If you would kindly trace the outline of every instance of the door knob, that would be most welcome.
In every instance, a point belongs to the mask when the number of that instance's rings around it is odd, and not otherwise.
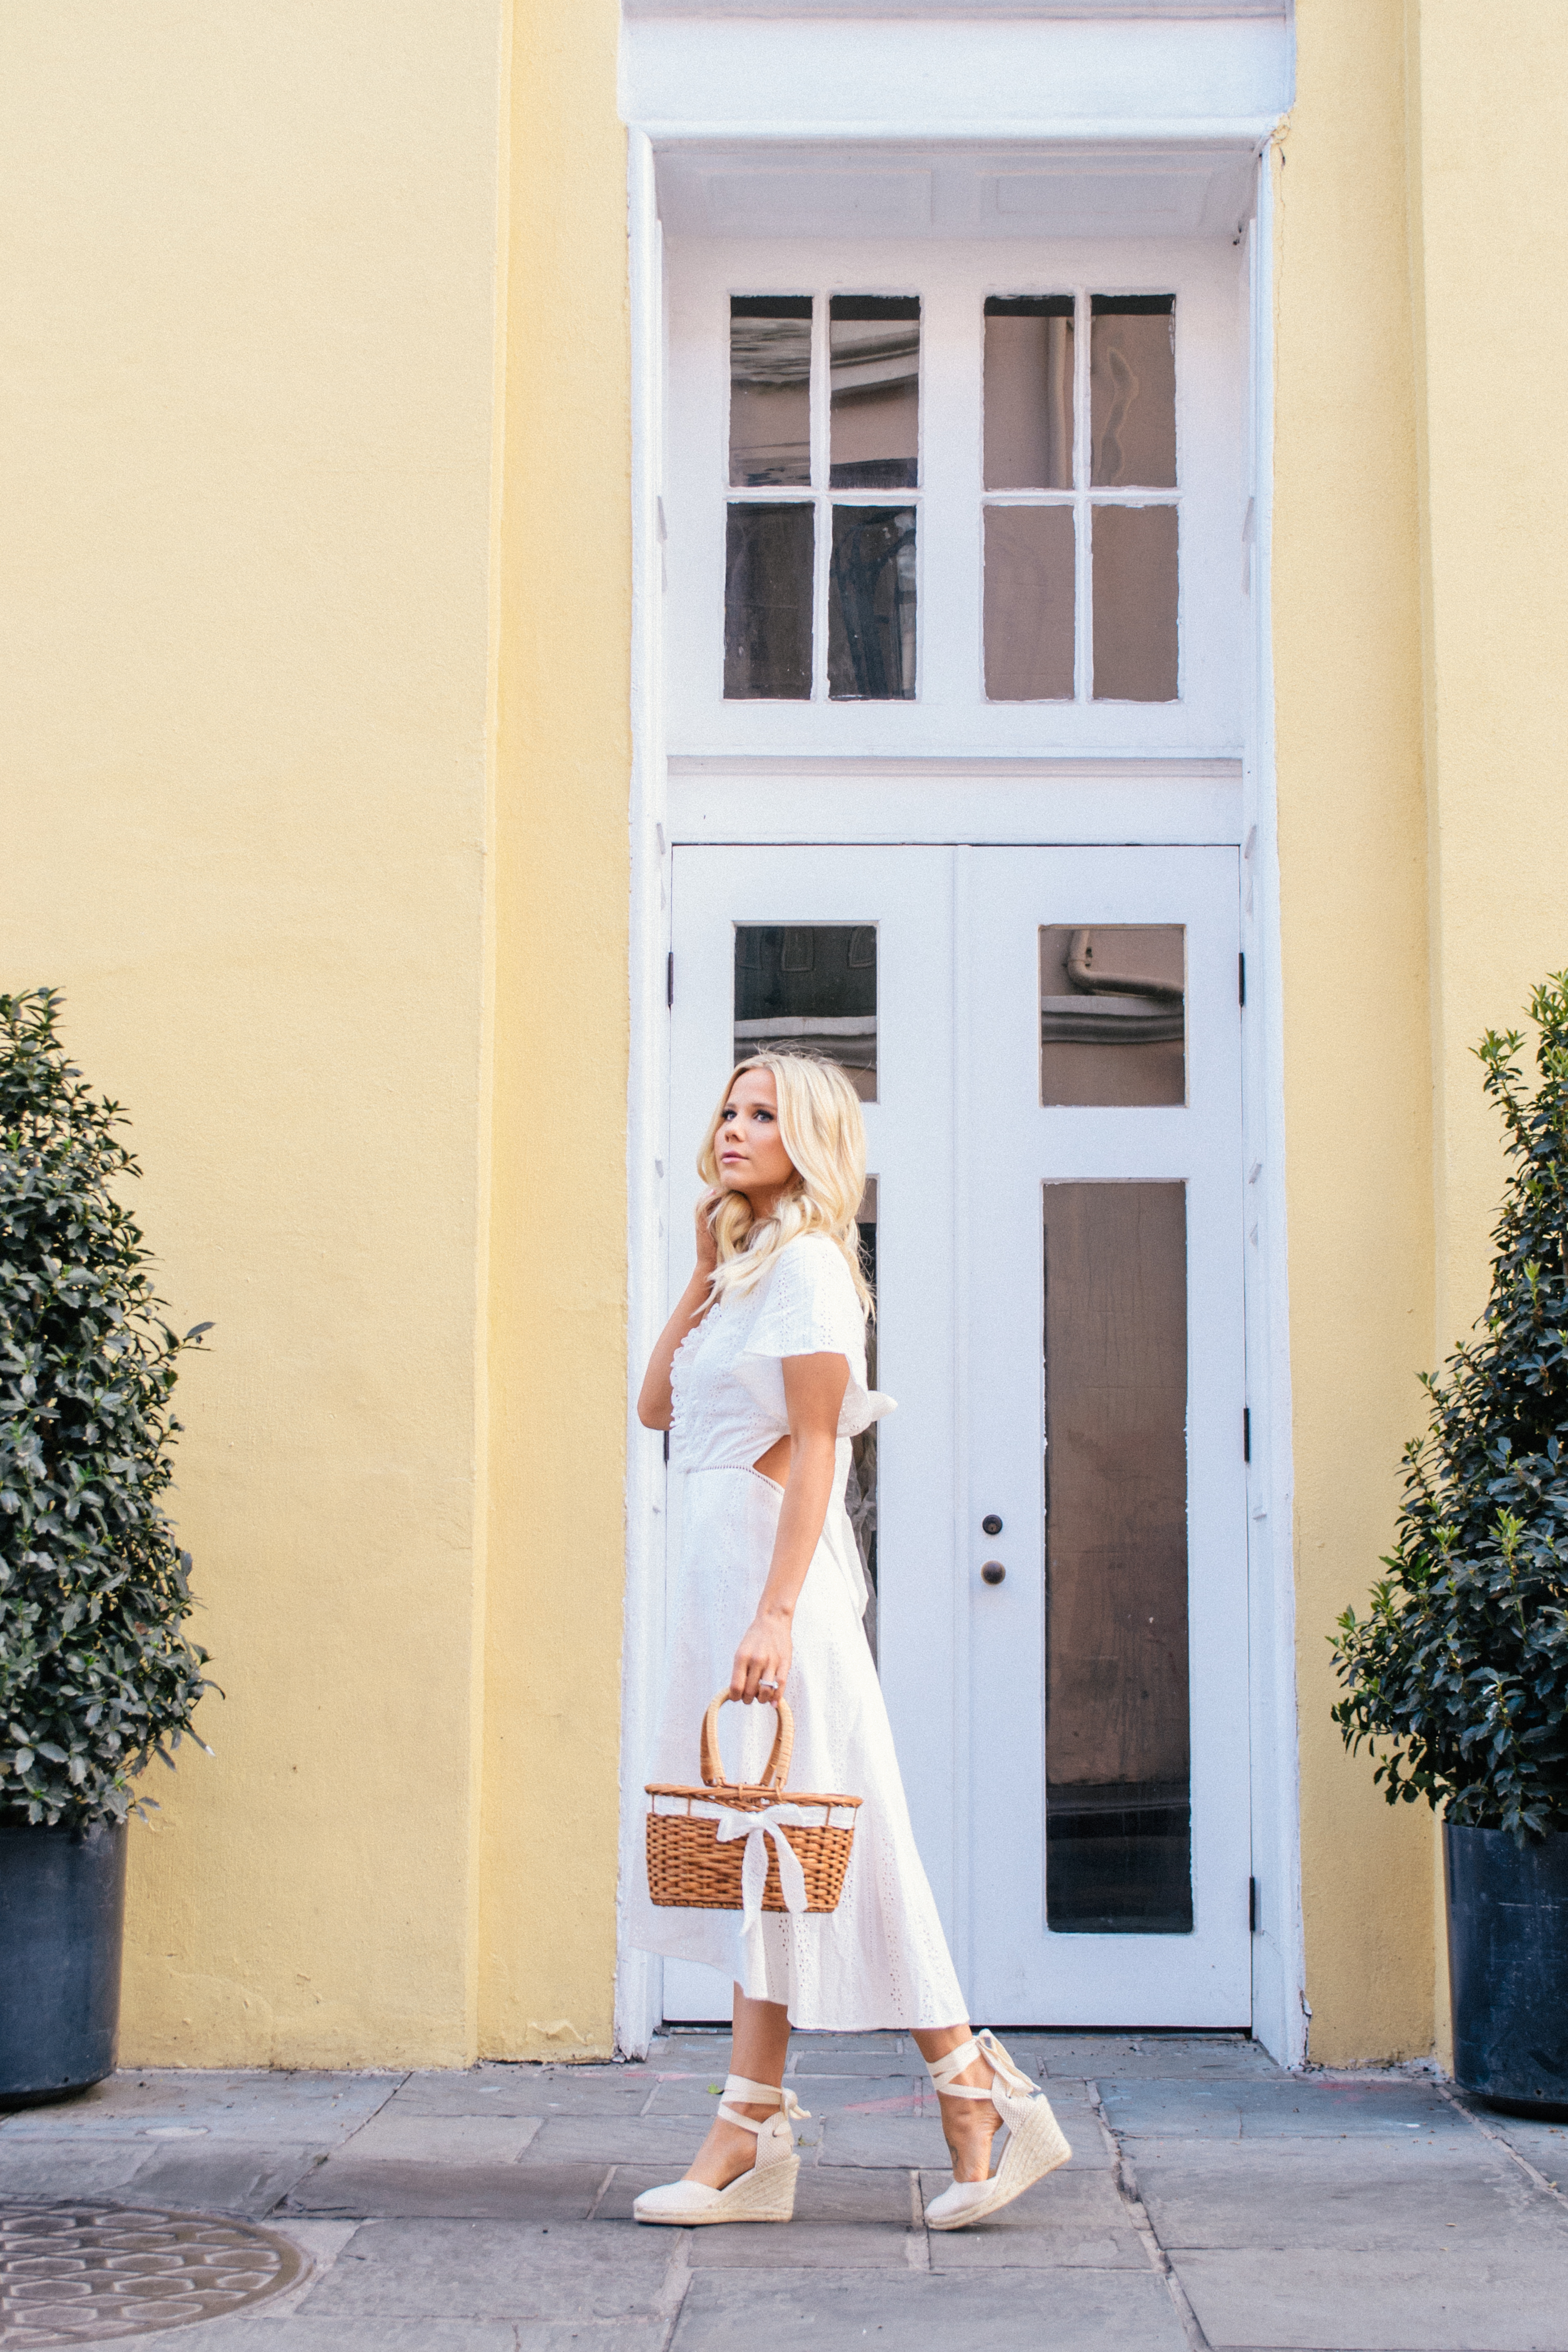
[[[1006,1573],[1005,1566],[1001,1562],[995,1560],[990,1560],[984,1563],[981,1569],[982,1579],[988,1585],[998,1586],[1004,1580]]]
[[[995,1537],[1003,1531],[1003,1522],[1002,1517],[994,1512],[987,1515],[981,1521],[982,1530],[988,1536]]]

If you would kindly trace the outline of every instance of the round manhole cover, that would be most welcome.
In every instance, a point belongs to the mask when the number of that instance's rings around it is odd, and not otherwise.
[[[243,2223],[177,2212],[87,2206],[44,2208],[0,2205],[0,2346],[4,2351],[108,2340],[211,2319],[256,2303],[297,2283],[307,2268],[305,2256],[280,2236]]]

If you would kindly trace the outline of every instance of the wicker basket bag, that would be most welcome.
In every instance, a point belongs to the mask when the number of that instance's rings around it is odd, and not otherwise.
[[[700,1745],[701,1786],[647,1784],[646,1853],[650,1895],[654,1906],[743,1911],[748,1926],[761,1911],[831,1912],[839,1903],[852,1846],[859,1796],[788,1791],[786,1786],[793,1742],[793,1717],[781,1695],[777,1698],[778,1727],[761,1784],[750,1786],[726,1783],[717,1739],[717,1714],[730,1695],[726,1690],[714,1697],[703,1718]]]

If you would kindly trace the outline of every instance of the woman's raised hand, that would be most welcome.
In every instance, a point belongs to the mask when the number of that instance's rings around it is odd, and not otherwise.
[[[674,1359],[684,1340],[714,1304],[713,1278],[717,1264],[717,1243],[708,1221],[714,1205],[724,1197],[721,1189],[708,1189],[697,1203],[695,1222],[696,1265],[693,1275],[652,1352],[638,1397],[638,1418],[645,1428],[670,1432],[674,1416],[672,1373]]]
[[[696,1206],[695,1223],[697,1276],[710,1277],[716,1268],[718,1253],[717,1240],[710,1221],[713,1210],[725,1196],[723,1189],[716,1187],[705,1191]]]

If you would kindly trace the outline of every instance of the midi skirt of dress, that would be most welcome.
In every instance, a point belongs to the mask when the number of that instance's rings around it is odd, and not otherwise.
[[[679,1562],[671,1590],[663,1701],[646,1781],[696,1784],[701,1719],[710,1700],[729,1683],[736,1648],[755,1616],[770,1565],[783,1490],[751,1466],[788,1429],[781,1370],[785,1356],[841,1351],[850,1365],[832,1501],[794,1614],[792,1663],[785,1691],[796,1727],[789,1788],[862,1797],[842,1895],[832,1913],[764,1913],[747,1927],[740,1912],[654,1906],[643,1871],[632,1901],[632,1940],[644,1950],[718,1969],[751,1997],[784,2005],[797,2028],[840,2031],[935,2027],[964,2022],[967,2012],[911,1826],[888,1717],[862,1622],[866,1589],[844,1503],[852,1437],[894,1407],[865,1387],[864,1320],[846,1263],[831,1240],[811,1234],[790,1243],[753,1292],[725,1296],[686,1340],[675,1361],[672,1464],[681,1475]],[[773,1707],[758,1704],[722,1709],[719,1739],[731,1781],[760,1780],[777,1725]]]

